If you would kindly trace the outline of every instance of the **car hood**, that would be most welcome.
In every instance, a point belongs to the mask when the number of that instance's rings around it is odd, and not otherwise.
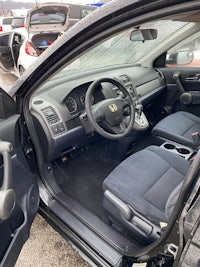
[[[28,11],[25,26],[29,34],[34,34],[44,32],[59,32],[66,31],[68,26],[69,20],[69,16],[70,6],[66,4],[50,3],[46,3],[44,4],[40,4]]]

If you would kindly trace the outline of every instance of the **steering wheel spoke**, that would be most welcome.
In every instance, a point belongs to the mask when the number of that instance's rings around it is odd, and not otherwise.
[[[113,134],[121,134],[125,132],[123,131],[125,131],[127,127],[127,123],[124,121],[123,121],[119,124],[118,125],[114,125],[114,126],[109,123],[106,121],[102,121],[102,123],[101,127],[103,127],[108,131]]]
[[[103,117],[103,112],[102,114],[101,109],[98,108],[98,104],[96,104],[92,106],[91,109],[92,114],[94,118],[94,119],[97,123],[102,121],[104,116]]]
[[[127,125],[125,122],[126,121],[122,121],[119,125],[113,127],[112,129],[114,133],[118,134],[122,134],[126,131]]]
[[[125,106],[131,106],[132,102],[132,98],[131,100],[130,96],[125,96],[127,97],[121,97],[121,99],[124,107]]]

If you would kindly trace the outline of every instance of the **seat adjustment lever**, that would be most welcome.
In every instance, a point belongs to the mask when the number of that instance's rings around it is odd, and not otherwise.
[[[104,193],[104,196],[108,199],[109,199],[112,204],[119,210],[121,214],[126,220],[130,221],[132,219],[133,215],[133,213],[130,207],[122,201],[117,197],[110,192],[111,191],[106,190]]]
[[[149,222],[138,213],[117,197],[108,190],[107,189],[104,193],[104,195],[119,211],[121,215],[133,229],[137,228],[140,231],[146,236],[151,236],[154,240],[159,238],[160,236],[160,227],[159,227],[153,223]]]

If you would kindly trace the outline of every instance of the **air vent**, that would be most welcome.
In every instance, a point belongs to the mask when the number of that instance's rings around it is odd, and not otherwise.
[[[35,105],[39,105],[43,104],[43,101],[41,100],[36,100],[38,101],[34,101],[33,104]]]
[[[60,117],[59,119],[58,115],[54,109],[50,106],[47,107],[41,110],[46,118],[50,126],[51,125],[52,125],[60,121]]]
[[[157,72],[158,76],[160,79],[164,79],[163,73],[159,70],[157,69],[154,70]]]

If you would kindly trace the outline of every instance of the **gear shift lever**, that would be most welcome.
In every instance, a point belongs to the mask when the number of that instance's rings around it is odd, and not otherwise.
[[[149,125],[145,115],[143,112],[143,105],[138,101],[137,103],[136,101],[135,109],[136,113],[135,114],[135,127],[138,127],[138,129],[143,129],[148,128]]]
[[[135,105],[137,106],[135,107],[138,117],[141,117],[141,115],[143,111],[143,105],[139,103]]]

